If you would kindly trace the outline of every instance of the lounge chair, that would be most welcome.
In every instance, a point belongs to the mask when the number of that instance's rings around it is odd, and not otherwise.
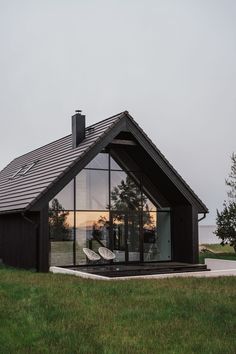
[[[95,262],[100,260],[101,259],[100,255],[88,248],[83,248],[83,252],[84,252],[88,259],[89,260]]]
[[[105,247],[99,247],[98,250],[99,253],[102,258],[106,260],[112,260],[116,258],[116,255],[109,249]]]

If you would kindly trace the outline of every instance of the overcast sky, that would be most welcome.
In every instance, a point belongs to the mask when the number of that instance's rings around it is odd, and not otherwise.
[[[209,208],[210,212],[205,223],[214,224],[216,208],[221,208],[226,195],[225,179],[230,170],[230,156],[236,148],[236,0],[140,0],[0,0],[0,117],[1,121],[0,138],[0,169],[17,156],[70,133],[71,123],[70,118],[75,109],[81,108],[86,115],[88,125],[127,109],[157,146]]]

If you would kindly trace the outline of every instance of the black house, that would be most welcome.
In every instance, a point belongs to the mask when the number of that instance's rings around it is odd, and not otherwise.
[[[198,214],[207,214],[207,208],[141,129],[127,111],[118,114],[86,128],[85,123],[85,116],[78,111],[72,118],[72,134],[37,149],[15,159],[0,172],[0,257],[5,264],[47,272],[50,265],[67,266],[85,266],[88,260],[82,250],[85,247],[95,251],[102,245],[113,251],[116,255],[114,262],[121,264],[170,261],[198,264]]]

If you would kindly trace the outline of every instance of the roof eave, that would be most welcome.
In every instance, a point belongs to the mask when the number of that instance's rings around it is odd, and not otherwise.
[[[31,211],[38,211],[56,195],[76,174],[80,172],[92,158],[111,142],[118,133],[122,131],[128,131],[136,137],[140,144],[149,154],[166,175],[176,187],[191,204],[196,207],[198,213],[209,213],[208,209],[206,206],[198,197],[184,180],[150,139],[134,120],[132,116],[126,111],[119,113],[120,117],[90,146],[70,165],[44,190],[30,203],[23,209],[18,209],[0,212],[1,214]]]
[[[131,124],[131,126],[135,127],[141,136],[145,139],[146,143],[150,145],[161,159],[166,166],[163,170],[164,173],[166,173],[168,169],[176,177],[179,182],[179,186],[174,182],[176,181],[172,181],[179,190],[187,199],[192,204],[197,208],[199,214],[200,213],[209,213],[209,211],[207,207],[190,187],[182,177],[169,162],[161,152],[151,140],[138,124],[131,115],[127,112],[125,112],[125,114],[129,120],[128,123],[128,128]],[[138,139],[139,142],[142,146],[142,139]],[[134,130],[131,132],[134,133]],[[159,164],[158,165],[161,167]]]

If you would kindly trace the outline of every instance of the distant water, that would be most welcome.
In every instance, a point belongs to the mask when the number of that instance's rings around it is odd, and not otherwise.
[[[199,244],[218,244],[220,243],[220,239],[213,233],[216,229],[216,225],[199,225]]]

